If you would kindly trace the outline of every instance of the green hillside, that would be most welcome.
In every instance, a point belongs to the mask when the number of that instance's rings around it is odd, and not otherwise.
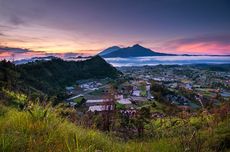
[[[108,77],[111,78],[115,78],[122,74],[104,60],[100,56],[95,56],[90,59],[85,61],[76,62],[72,61],[65,61],[61,59],[57,58],[50,61],[38,61],[17,66],[9,62],[5,61],[0,61],[0,83],[2,87],[15,90],[19,90],[31,96],[34,94],[38,95],[39,94],[56,95],[60,96],[63,92],[66,86],[75,84],[77,80],[93,78],[104,78]]]

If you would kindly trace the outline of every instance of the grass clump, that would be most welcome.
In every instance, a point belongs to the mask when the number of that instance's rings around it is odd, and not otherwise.
[[[147,126],[145,135],[148,135],[144,138],[131,139],[126,142],[117,139],[108,134],[95,130],[82,128],[62,117],[58,114],[60,109],[49,106],[41,106],[37,104],[32,104],[21,110],[11,107],[1,106],[0,117],[0,151],[7,152],[14,152],[18,151],[23,152],[51,151],[60,152],[96,152],[94,151],[103,152],[149,152],[154,151],[164,152],[187,151],[225,151],[229,149],[229,127],[229,119],[228,117],[217,125],[210,126],[211,122],[215,119],[211,116],[194,117],[194,116],[187,119],[175,118],[163,118],[153,121]]]
[[[114,143],[105,135],[99,132],[91,130],[87,130],[80,127],[78,127],[64,119],[63,119],[56,115],[52,108],[44,108],[38,105],[35,105],[26,111],[19,111],[14,109],[10,109],[5,115],[0,118],[0,147],[1,151],[9,152],[18,151],[92,151],[99,150],[108,151],[118,146]]]
[[[61,117],[57,115],[57,109],[48,106],[44,107],[34,104],[36,105],[29,106],[27,110],[20,111],[14,108],[9,108],[0,118],[0,151],[6,152],[27,151],[37,151],[50,151],[61,152],[65,151],[70,152],[93,152],[97,151],[110,152],[117,152],[130,151],[135,152],[146,151],[175,151],[176,146],[172,146],[168,139],[164,139],[152,141],[131,141],[124,143],[105,134],[101,132],[89,129],[85,129],[76,125]]]

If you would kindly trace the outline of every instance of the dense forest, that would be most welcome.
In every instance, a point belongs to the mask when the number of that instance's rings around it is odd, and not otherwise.
[[[104,78],[108,77],[110,78],[114,78],[118,77],[121,73],[105,61],[105,60],[98,56],[95,56],[88,60],[83,61],[79,62],[71,61],[65,61],[59,58],[55,58],[50,61],[38,61],[21,65],[15,65],[8,61],[4,60],[0,62],[0,84],[2,88],[5,88],[10,90],[22,92],[26,94],[31,97],[36,96],[48,95],[49,96],[56,96],[60,97],[64,95],[64,90],[66,86],[73,85],[75,84],[77,80],[93,78]]]

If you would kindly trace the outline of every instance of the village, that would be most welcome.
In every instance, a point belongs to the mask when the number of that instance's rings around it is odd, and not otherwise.
[[[220,102],[225,100],[229,100],[230,96],[230,71],[214,71],[207,69],[203,69],[199,67],[186,65],[181,66],[177,65],[167,66],[159,65],[157,66],[131,67],[122,67],[118,70],[120,70],[128,76],[148,81],[153,81],[160,86],[163,86],[172,93],[165,96],[166,100],[172,104],[186,108],[202,108],[206,104],[210,104],[207,102],[211,102],[214,104],[220,104]]]
[[[160,65],[158,66],[130,67],[123,67],[118,69],[125,75],[117,80],[112,80],[108,78],[96,80],[85,80],[77,81],[75,85],[73,86],[66,87],[66,91],[71,97],[65,100],[70,106],[81,109],[83,107],[84,110],[90,112],[98,112],[112,110],[114,106],[123,107],[127,110],[133,110],[142,105],[157,102],[165,102],[169,104],[174,105],[183,110],[192,110],[201,108],[209,104],[220,104],[221,101],[229,100],[230,96],[230,72],[204,70],[191,66],[164,66]],[[159,93],[154,90],[154,87],[160,87],[164,88],[164,92],[161,92],[162,99],[156,97]],[[111,83],[116,89],[111,92]]]
[[[112,94],[108,91],[110,91],[110,81],[112,80],[108,80],[102,79],[104,80],[97,80],[77,81],[78,85],[75,87],[71,86],[66,88],[67,94],[74,95],[66,100],[66,101],[70,106],[74,107],[78,107],[83,106],[88,107],[88,111],[93,112],[100,112],[106,110],[113,109],[114,104],[119,104],[124,106],[129,109],[135,109],[136,105],[136,104],[147,101],[152,101],[155,99],[154,98],[151,94],[150,88],[151,84],[147,81],[141,80],[143,81],[131,81],[131,84],[126,82],[119,85],[118,86],[117,91],[112,93],[115,93],[111,96],[113,97],[108,97],[108,94]],[[111,102],[116,102],[114,103]]]

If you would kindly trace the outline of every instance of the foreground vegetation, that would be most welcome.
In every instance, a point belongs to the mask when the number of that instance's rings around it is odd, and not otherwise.
[[[168,152],[181,151],[228,151],[230,143],[229,104],[223,105],[213,111],[209,111],[204,110],[192,115],[184,112],[178,114],[177,116],[154,119],[145,124],[144,129],[145,131],[143,136],[126,140],[120,138],[119,139],[115,131],[104,133],[96,129],[86,129],[76,123],[78,120],[72,121],[70,112],[77,112],[69,108],[64,108],[60,105],[54,108],[50,105],[28,101],[23,94],[14,93],[9,91],[5,91],[8,102],[4,101],[0,108],[0,150],[4,152],[21,151],[67,151],[71,152],[76,151],[82,152],[83,151],[91,152],[100,151],[108,151],[121,152],[125,151],[129,152],[152,151]],[[14,103],[12,104],[5,104],[7,103]]]
[[[1,107],[0,126],[0,147],[1,151],[7,152],[20,151],[72,151],[91,151],[93,152],[97,150],[100,151],[149,151],[150,149],[154,150],[161,149],[165,152],[167,148],[173,149],[166,140],[162,140],[151,142],[136,142],[132,141],[127,143],[123,143],[105,134],[98,131],[88,129],[84,129],[73,124],[57,115],[57,109],[49,107],[43,107],[36,104],[29,106],[27,110],[20,111],[14,108]]]

